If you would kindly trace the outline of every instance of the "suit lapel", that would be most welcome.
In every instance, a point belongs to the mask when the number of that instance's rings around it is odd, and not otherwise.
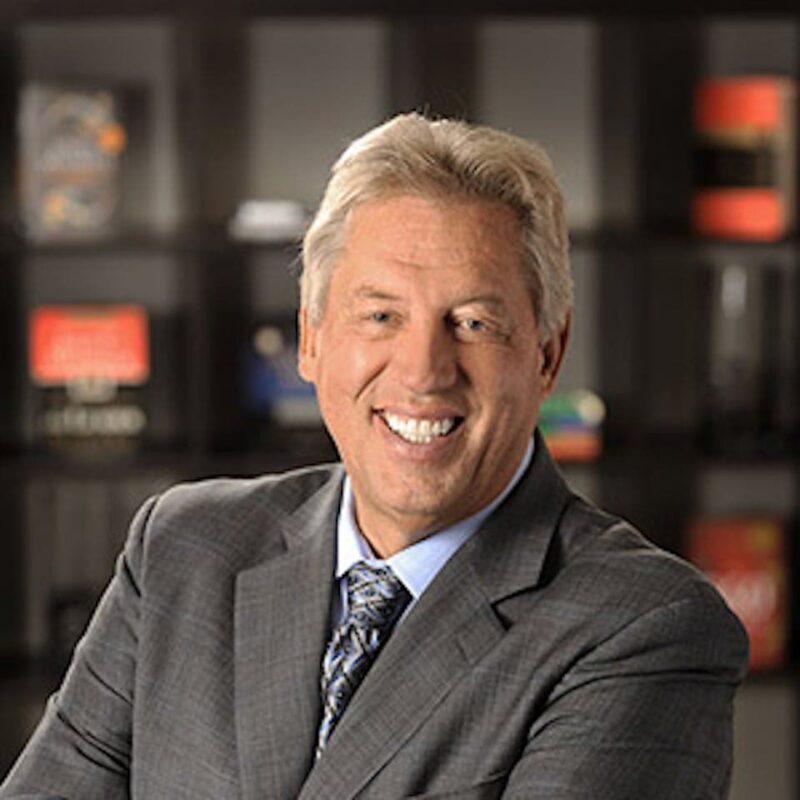
[[[424,723],[474,664],[499,643],[506,630],[495,609],[504,598],[534,588],[540,581],[555,528],[570,494],[552,465],[544,443],[537,436],[536,457],[526,476],[482,529],[448,562],[395,633],[362,683],[319,761],[314,767],[297,800],[326,797],[353,798]]]
[[[319,715],[319,667],[328,632],[331,594],[333,586],[334,531],[341,487],[341,479],[324,487],[289,517],[282,527],[287,548],[284,554],[239,574],[236,587],[235,638],[235,671],[237,738],[244,798],[296,797],[312,762]]]
[[[497,511],[468,543],[470,558],[487,597],[494,607],[508,597],[536,587],[546,578],[547,559],[555,555],[554,536],[566,506],[574,496],[564,482],[552,461],[544,441],[537,430],[535,438],[535,455],[532,465],[523,479]]]

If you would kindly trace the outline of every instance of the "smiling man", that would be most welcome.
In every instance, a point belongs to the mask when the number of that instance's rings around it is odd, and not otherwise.
[[[300,373],[315,385],[325,422],[343,463],[246,481],[218,480],[177,487],[147,502],[135,519],[117,571],[45,717],[3,786],[0,797],[284,799],[503,798],[555,800],[723,800],[730,778],[732,697],[747,668],[747,642],[741,627],[714,589],[692,567],[654,547],[629,525],[570,492],[536,430],[539,405],[554,387],[570,331],[571,285],[562,199],[546,156],[533,144],[491,129],[411,114],[397,117],[354,142],[337,161],[322,204],[305,238],[300,317]]]
[[[514,475],[533,432],[539,403],[551,388],[563,350],[564,332],[541,342],[521,263],[519,222],[508,205],[474,198],[432,198],[403,194],[355,207],[348,225],[347,244],[330,279],[325,310],[311,318],[303,311],[301,373],[316,384],[323,415],[335,440],[353,486],[359,529],[380,556],[390,556],[435,531],[473,514],[496,498]]]

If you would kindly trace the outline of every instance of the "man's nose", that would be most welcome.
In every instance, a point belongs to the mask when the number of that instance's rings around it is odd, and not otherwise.
[[[428,394],[438,392],[452,387],[457,379],[458,371],[457,344],[448,325],[443,321],[420,321],[408,326],[401,337],[395,343],[396,349],[393,355],[394,364],[401,384],[411,391],[418,394]]]

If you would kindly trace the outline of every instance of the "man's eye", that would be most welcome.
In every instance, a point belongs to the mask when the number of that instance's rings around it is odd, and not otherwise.
[[[461,325],[469,331],[474,332],[479,332],[485,330],[487,326],[483,321],[478,319],[472,318],[469,318],[462,320]]]
[[[384,323],[388,322],[391,318],[390,313],[385,311],[374,311],[369,313],[369,320],[373,322],[380,323]]]
[[[455,320],[455,327],[463,333],[472,334],[484,334],[490,331],[490,326],[482,319],[470,317],[466,317]]]
[[[464,317],[456,318],[453,322],[455,334],[462,337],[467,341],[490,341],[501,340],[507,337],[507,333],[502,325],[499,325],[496,321],[477,317]]]

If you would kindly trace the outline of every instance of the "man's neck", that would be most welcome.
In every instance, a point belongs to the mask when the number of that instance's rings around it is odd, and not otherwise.
[[[368,506],[359,509],[355,488],[351,486],[353,503],[352,508],[354,523],[377,557],[386,559],[426,538],[472,517],[487,516],[495,509],[517,484],[529,466],[533,456],[533,439],[531,439],[513,474],[500,492],[480,503],[472,510],[465,511],[463,507],[443,511],[439,508],[435,514],[369,513]]]

